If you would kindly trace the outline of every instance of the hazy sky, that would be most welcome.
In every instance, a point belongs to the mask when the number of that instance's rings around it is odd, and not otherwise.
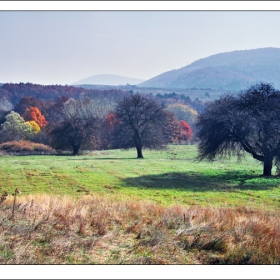
[[[113,74],[142,79],[148,79],[167,71],[183,67],[198,59],[222,52],[269,47],[280,47],[279,29],[280,25],[280,11],[135,11],[10,11],[0,10],[0,82],[29,82],[43,84],[69,84],[90,76],[100,74]]]

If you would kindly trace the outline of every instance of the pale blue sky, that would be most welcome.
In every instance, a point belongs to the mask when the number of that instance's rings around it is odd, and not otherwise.
[[[280,25],[280,11],[135,11],[5,11],[1,10],[0,15],[0,82],[29,82],[43,84],[69,84],[90,76],[100,74],[113,74],[142,79],[148,79],[167,71],[183,67],[198,59],[222,52],[269,47],[280,47],[279,29]]]

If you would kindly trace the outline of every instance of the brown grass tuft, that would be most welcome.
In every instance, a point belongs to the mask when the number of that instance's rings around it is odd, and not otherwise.
[[[18,196],[15,205],[13,197],[5,196],[0,197],[0,264],[7,264],[280,264],[280,236],[279,211],[268,211],[245,208],[231,209],[227,208],[185,207],[181,206],[165,207],[147,202],[125,201],[116,201],[111,198],[91,195],[86,195],[80,198],[62,197],[43,195]],[[16,216],[14,220],[9,219],[13,208]]]

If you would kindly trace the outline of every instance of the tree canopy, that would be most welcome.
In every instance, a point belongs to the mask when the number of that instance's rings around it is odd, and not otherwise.
[[[37,107],[32,107],[31,105],[31,107],[26,109],[23,115],[22,115],[26,122],[27,121],[32,121],[36,122],[39,126],[41,128],[43,128],[47,123],[47,122],[44,116],[41,112]]]
[[[273,162],[277,164],[280,158],[280,91],[275,89],[270,83],[261,83],[252,86],[246,90],[241,91],[237,94],[228,94],[215,101],[208,104],[203,112],[198,116],[197,127],[197,135],[200,139],[199,146],[199,159],[205,159],[212,160],[217,156],[230,156],[234,154],[240,156],[246,152],[250,154],[257,160],[263,162],[263,176],[270,176],[273,164]]]
[[[2,130],[1,132],[3,140],[9,141],[10,140],[16,140],[29,139],[32,137],[33,133],[31,125],[29,123],[25,122],[23,118],[17,113],[13,111],[11,111],[6,117],[5,116],[6,120],[1,126],[2,126]]]
[[[159,103],[150,97],[137,93],[124,98],[121,102],[119,102],[114,113],[117,120],[118,125],[116,125],[114,130],[113,147],[126,149],[135,147],[137,151],[137,158],[143,158],[142,148],[157,149],[163,149],[170,141],[171,135],[178,129],[177,120],[173,114],[165,110],[165,106],[163,103]]]
[[[173,113],[174,113],[178,120],[180,120],[184,121],[190,125],[192,127],[194,127],[195,121],[198,114],[196,111],[189,106],[184,104],[178,103],[172,103],[167,106],[167,110]]]
[[[65,150],[72,149],[73,155],[77,155],[81,147],[86,148],[92,148],[98,146],[99,142],[100,120],[94,106],[92,106],[91,102],[83,102],[79,100],[69,99],[64,105],[60,113],[60,117],[58,119],[56,123],[52,123],[47,126],[47,130],[50,141],[51,146],[57,149]]]
[[[181,130],[180,129],[180,134],[178,138],[179,143],[183,141],[188,141],[192,140],[193,136],[193,132],[191,126],[187,123],[185,121],[181,120],[179,123]]]

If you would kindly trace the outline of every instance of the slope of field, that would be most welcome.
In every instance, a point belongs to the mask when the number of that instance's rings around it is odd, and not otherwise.
[[[15,188],[19,188],[23,194],[45,193],[49,194],[79,196],[86,194],[93,194],[108,195],[118,200],[147,200],[164,205],[180,204],[185,205],[217,206],[222,207],[248,206],[262,208],[274,208],[280,206],[280,177],[262,178],[262,165],[250,157],[246,157],[243,161],[238,163],[236,159],[226,160],[217,160],[212,163],[206,162],[197,162],[195,158],[197,154],[196,146],[192,145],[185,146],[169,146],[168,151],[144,151],[144,160],[135,159],[137,153],[134,149],[126,151],[117,150],[101,151],[95,152],[91,155],[71,156],[0,156],[0,193],[5,190],[11,193]]]

